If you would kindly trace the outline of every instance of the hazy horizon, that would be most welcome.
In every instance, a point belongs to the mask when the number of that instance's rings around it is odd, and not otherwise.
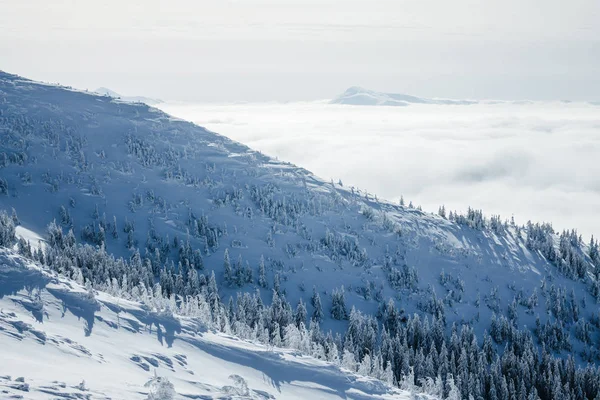
[[[61,83],[91,90],[103,86],[127,95],[140,95],[168,100],[203,102],[248,101],[292,101],[331,98],[353,85],[383,92],[406,93],[426,97],[519,100],[550,100],[599,101],[600,84],[600,3],[593,0],[576,0],[566,5],[560,0],[523,2],[495,0],[483,3],[461,0],[449,3],[437,0],[364,2],[325,0],[317,2],[292,0],[175,1],[166,6],[157,0],[118,2],[114,0],[98,3],[67,1],[56,2],[0,0],[0,50],[4,56],[0,69],[38,80]]]

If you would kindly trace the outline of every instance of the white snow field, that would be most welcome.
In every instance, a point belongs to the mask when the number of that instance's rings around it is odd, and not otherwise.
[[[0,399],[145,399],[149,389],[143,386],[155,374],[169,379],[174,385],[178,399],[410,399],[410,393],[392,388],[375,379],[360,377],[329,363],[278,348],[268,348],[207,329],[207,324],[195,318],[165,316],[150,310],[141,304],[96,292],[92,299],[85,289],[74,282],[46,272],[12,252],[0,248]],[[244,379],[245,385],[232,379],[235,374]]]
[[[82,381],[97,398],[145,398],[144,385],[155,373],[170,380],[181,398],[396,398],[405,396],[378,382],[340,372],[338,365],[409,389],[418,384],[428,392],[449,398],[595,399],[600,390],[600,282],[599,242],[581,238],[576,231],[555,232],[549,224],[521,224],[476,210],[424,212],[407,204],[392,203],[340,183],[324,181],[303,168],[271,158],[216,133],[168,115],[149,106],[39,83],[0,71],[0,246],[10,247],[0,257],[1,358],[0,384],[13,395],[21,383],[29,383],[31,396],[45,396],[41,390],[53,390],[77,399],[86,396],[73,387]],[[277,347],[285,344],[315,358],[277,349],[273,351],[227,336],[222,332]],[[50,271],[43,273],[14,256],[15,251]],[[239,375],[248,383],[247,395],[239,378],[234,385],[230,375]],[[210,321],[216,332],[196,322],[191,317]],[[88,293],[93,289],[99,291],[92,302]]]

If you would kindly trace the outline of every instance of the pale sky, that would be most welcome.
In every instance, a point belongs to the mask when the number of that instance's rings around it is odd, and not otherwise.
[[[462,98],[600,100],[600,0],[369,0],[299,0],[177,1],[0,0],[0,69],[35,79],[92,89],[105,86],[126,95],[143,95],[170,100],[209,101],[307,100],[333,97],[350,86],[357,85],[380,91],[409,93],[420,96]]]

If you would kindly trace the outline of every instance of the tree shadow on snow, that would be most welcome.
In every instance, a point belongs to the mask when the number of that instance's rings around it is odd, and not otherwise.
[[[3,257],[0,257],[0,299],[8,295],[14,295],[22,290],[26,290],[31,293],[35,290],[39,290],[45,288],[50,279],[38,271],[33,269],[29,269],[23,266],[14,266],[15,261],[11,260],[7,262]]]
[[[53,296],[62,301],[63,311],[63,318],[67,310],[79,319],[83,319],[85,323],[84,330],[86,336],[90,336],[92,332],[95,319],[95,313],[100,310],[100,304],[95,300],[87,297],[87,293],[81,292],[71,292],[57,289],[47,288],[47,289]]]
[[[150,332],[152,332],[152,327],[156,326],[157,339],[163,346],[166,342],[167,347],[172,347],[175,340],[176,334],[180,334],[182,329],[180,321],[173,317],[174,316],[152,313],[142,310],[130,309],[126,311],[134,316],[139,321],[149,328]]]
[[[42,299],[37,299],[33,296],[37,291],[38,295],[42,289],[44,289],[51,279],[37,270],[28,268],[23,265],[19,264],[19,259],[10,258],[0,254],[0,300],[5,296],[14,296],[25,290],[28,294],[22,294],[12,300],[20,305],[32,314],[36,321],[42,323],[44,315]]]
[[[282,383],[291,384],[292,381],[297,381],[300,386],[302,382],[311,383],[310,387],[314,390],[316,384],[321,386],[317,389],[332,395],[336,395],[342,398],[347,398],[346,392],[351,389],[360,389],[362,382],[351,381],[351,376],[347,376],[341,373],[338,367],[331,365],[322,365],[318,369],[313,365],[306,365],[286,360],[280,353],[263,351],[259,352],[236,347],[235,349],[215,343],[210,343],[184,336],[179,338],[196,347],[203,352],[222,360],[261,371],[267,382],[280,392]],[[387,389],[382,383],[380,388],[375,385],[367,384],[369,393],[386,393]],[[358,399],[362,398],[359,393],[353,392],[352,397]],[[372,398],[370,395],[363,398]]]

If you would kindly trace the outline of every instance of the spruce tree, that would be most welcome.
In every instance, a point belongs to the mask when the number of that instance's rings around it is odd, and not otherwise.
[[[265,265],[264,261],[264,257],[265,256],[261,255],[259,266],[259,274],[258,283],[260,287],[264,288],[268,288],[268,285],[266,277]]]
[[[228,249],[225,249],[224,256],[224,278],[226,283],[230,285],[231,285],[233,278],[233,273],[230,260]]]
[[[346,307],[345,300],[344,287],[342,286],[340,290],[334,290],[332,294],[332,300],[331,315],[333,319],[339,320],[343,320],[348,319],[348,315]]]
[[[300,299],[296,308],[296,311],[294,316],[295,324],[297,328],[300,328],[301,324],[305,324],[306,321],[307,311],[305,306],[301,299]]]
[[[311,299],[311,303],[313,307],[312,320],[316,321],[318,323],[322,321],[324,315],[323,314],[322,306],[320,296],[316,289],[316,287],[313,287],[313,294]]]

